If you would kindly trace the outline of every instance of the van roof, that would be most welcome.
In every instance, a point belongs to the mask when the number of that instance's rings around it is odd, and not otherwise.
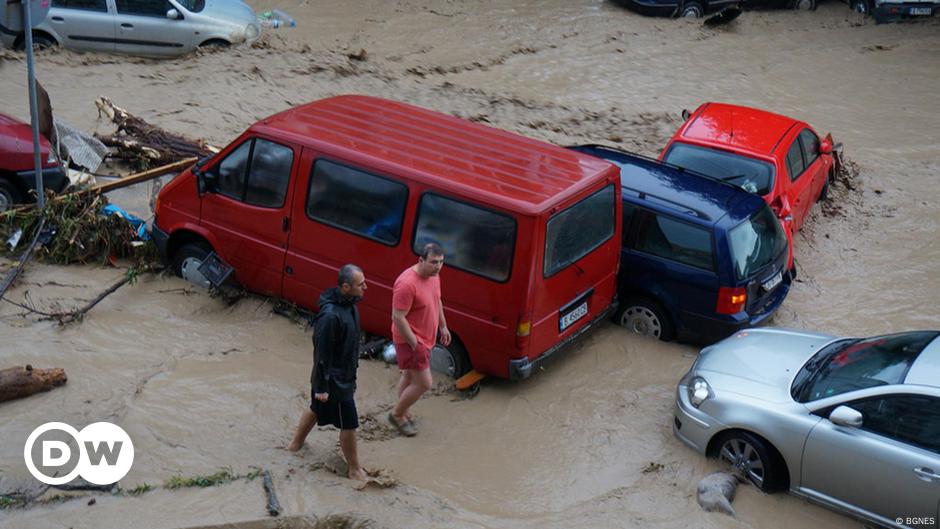
[[[329,152],[355,163],[364,163],[392,174],[404,173],[422,182],[454,190],[470,197],[532,215],[540,214],[601,179],[617,175],[614,168],[605,161],[523,136],[400,102],[360,95],[345,95],[324,99],[292,108],[260,121],[251,127],[255,132],[289,136],[298,143],[331,148]]]
[[[671,210],[678,214],[710,224],[725,222],[732,225],[749,217],[766,205],[764,200],[733,185],[693,172],[689,171],[646,157],[599,145],[585,145],[571,148],[581,152],[604,158],[620,167],[623,196],[636,196],[647,203]]]
[[[792,118],[758,109],[722,103],[705,103],[699,108],[686,126],[681,137],[715,145],[730,147],[763,155],[770,155],[784,135],[795,125],[800,122]]]

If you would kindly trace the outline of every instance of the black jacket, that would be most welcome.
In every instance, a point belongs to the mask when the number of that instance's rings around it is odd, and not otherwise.
[[[358,365],[360,334],[359,314],[356,305],[358,298],[348,298],[341,295],[337,286],[322,292],[319,301],[319,312],[314,321],[314,365],[311,375],[311,382],[314,393],[330,393],[330,399],[351,399],[356,389],[356,376]]]

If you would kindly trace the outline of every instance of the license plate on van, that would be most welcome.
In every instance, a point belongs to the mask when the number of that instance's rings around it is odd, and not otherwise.
[[[586,301],[578,305],[570,311],[560,317],[560,322],[559,326],[561,331],[563,331],[586,315],[588,314],[588,302]]]
[[[772,290],[782,282],[782,272],[779,271],[767,280],[763,282],[761,286],[764,290],[768,292]]]
[[[932,7],[913,7],[909,10],[911,15],[926,15],[928,16],[932,14]]]

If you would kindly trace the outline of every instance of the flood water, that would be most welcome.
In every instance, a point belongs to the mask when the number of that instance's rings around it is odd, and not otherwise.
[[[89,131],[99,128],[93,99],[101,94],[155,124],[224,146],[255,120],[295,104],[342,93],[360,93],[403,100],[563,145],[598,141],[654,156],[681,122],[680,111],[709,100],[762,107],[807,120],[821,133],[832,132],[859,171],[850,188],[836,187],[834,204],[817,208],[795,242],[799,277],[772,324],[852,335],[940,327],[940,188],[940,111],[935,104],[940,77],[940,19],[878,26],[836,2],[823,3],[816,12],[747,12],[725,30],[705,30],[699,21],[644,18],[603,1],[470,1],[264,2],[251,2],[258,11],[280,6],[298,20],[297,28],[271,30],[259,46],[164,61],[62,52],[42,53],[36,67],[58,117]],[[173,476],[208,475],[222,468],[245,474],[257,465],[271,470],[285,514],[354,513],[383,527],[551,528],[558,527],[856,528],[863,524],[787,495],[765,495],[746,485],[733,503],[739,518],[702,512],[695,500],[695,483],[720,465],[686,449],[670,432],[675,384],[695,358],[696,346],[640,339],[608,324],[522,384],[487,380],[478,396],[464,401],[442,390],[418,403],[419,437],[397,438],[383,425],[399,375],[379,362],[362,362],[357,400],[364,422],[359,455],[367,468],[386,470],[400,482],[395,488],[358,491],[328,469],[339,454],[335,430],[315,430],[298,456],[283,451],[309,395],[310,331],[271,312],[272,301],[249,296],[230,307],[176,278],[146,277],[108,297],[80,323],[63,329],[0,303],[0,366],[65,367],[70,382],[48,393],[0,405],[0,490],[28,482],[22,448],[31,429],[53,419],[79,426],[104,419],[122,425],[133,440],[137,459],[121,486],[158,485]],[[94,506],[78,500],[0,512],[0,528],[184,527],[265,518],[261,482],[241,480],[206,489],[154,490],[138,497],[98,496]],[[124,271],[92,265],[63,267],[32,263],[8,297],[46,308],[79,306],[119,278]],[[0,112],[28,118],[24,62],[13,54],[0,57]]]

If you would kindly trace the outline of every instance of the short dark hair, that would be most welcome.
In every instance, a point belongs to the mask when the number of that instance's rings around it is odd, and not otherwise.
[[[349,284],[354,286],[354,274],[357,272],[362,273],[361,268],[356,265],[352,264],[345,264],[340,268],[338,278],[338,286],[342,286],[344,284]]]
[[[431,255],[440,256],[444,256],[444,250],[438,243],[434,242],[429,242],[424,245],[421,252],[420,257],[425,260]]]

